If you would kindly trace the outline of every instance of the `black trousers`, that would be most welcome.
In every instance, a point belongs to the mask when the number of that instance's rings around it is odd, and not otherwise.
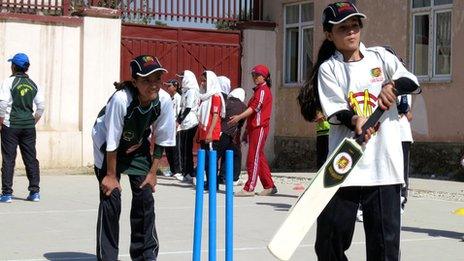
[[[233,180],[235,181],[239,180],[241,169],[241,156],[242,158],[241,150],[239,146],[233,142],[233,137],[229,135],[222,133],[220,139],[218,146],[218,150],[217,154],[221,159],[219,179],[225,182],[226,174],[226,160],[225,155],[227,150],[233,150]]]
[[[404,177],[405,185],[402,187],[401,192],[401,196],[405,198],[405,204],[406,202],[408,197],[409,179],[409,173],[410,167],[409,169],[410,155],[410,150],[411,142],[402,142],[403,153],[404,169]]]
[[[318,260],[325,261],[343,261],[348,260],[345,254],[351,243],[355,225],[356,215],[359,204],[362,204],[366,245],[367,261],[396,261],[400,259],[400,253],[399,249],[400,243],[400,203],[399,205],[401,184],[396,185],[392,185],[365,187],[341,187],[320,215],[317,221],[317,231],[315,248]]]
[[[130,215],[131,234],[130,253],[131,259],[143,261],[148,260],[157,260],[159,245],[155,224],[154,201],[151,188],[147,187],[140,189],[139,187],[144,180],[146,176],[128,175],[131,187],[132,195],[132,199]],[[118,189],[114,189],[109,197],[104,194],[100,187],[100,201],[98,213],[97,228],[97,241],[96,252],[98,260],[109,261],[113,261],[118,260],[119,244],[119,222],[121,211],[121,193]],[[95,167],[95,173],[100,185],[106,173],[106,169],[99,169]],[[120,175],[118,172],[118,180],[120,180]]]
[[[206,175],[205,188],[203,189],[208,190],[209,188],[209,178],[211,174],[210,172],[209,174],[209,164],[213,164],[210,161],[209,153],[210,149],[209,143],[205,143],[204,141],[200,141],[200,143],[201,149],[205,150],[205,171]],[[216,151],[217,155],[216,162],[216,166],[217,168],[218,156],[219,158],[218,153],[219,141],[213,141],[212,144],[212,149]],[[219,187],[219,183],[217,179],[216,181],[216,187],[217,191]],[[216,173],[212,174],[217,176],[218,172],[218,169],[216,169]]]
[[[39,163],[36,157],[36,129],[34,128],[23,129],[15,128],[10,128],[4,125],[3,124],[1,134],[2,170],[1,168],[2,176],[2,194],[13,194],[13,177],[18,144],[19,146],[21,155],[24,163],[29,184],[28,190],[33,193],[39,192],[40,174]]]
[[[176,146],[170,147],[165,147],[164,146],[166,155],[170,168],[170,170],[172,174],[181,173],[180,158],[180,156],[179,158],[181,152],[180,147],[180,136],[178,133],[176,136]]]
[[[193,159],[193,140],[195,136],[197,130],[197,126],[194,127],[187,130],[183,130],[179,131],[180,141],[180,149],[181,153],[180,155],[181,169],[184,176],[188,174],[192,177],[196,176],[195,175]]]
[[[322,167],[326,160],[328,155],[328,139],[329,135],[320,135],[316,137],[316,159],[317,169],[319,169]]]

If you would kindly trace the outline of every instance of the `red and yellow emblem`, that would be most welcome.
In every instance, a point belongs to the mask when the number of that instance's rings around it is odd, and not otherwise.
[[[373,110],[377,105],[377,97],[369,92],[367,88],[363,92],[359,92],[355,93],[351,91],[348,95],[348,98],[350,106],[357,115],[365,117],[368,117],[372,114]]]
[[[344,156],[342,156],[337,162],[337,164],[340,169],[344,169],[348,166],[349,162],[349,160]]]
[[[379,67],[375,67],[377,68],[373,68],[371,71],[372,78],[373,77],[375,77],[376,78],[381,76],[382,72],[381,68]]]

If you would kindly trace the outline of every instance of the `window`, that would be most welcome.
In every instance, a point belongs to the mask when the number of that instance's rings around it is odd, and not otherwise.
[[[423,81],[431,81],[450,80],[451,76],[451,42],[452,0],[412,0],[412,71]]]
[[[309,72],[313,66],[313,55],[314,7],[313,3],[307,3],[305,2],[301,3],[286,5],[284,9],[284,65],[284,83],[287,85],[299,84],[305,81]]]

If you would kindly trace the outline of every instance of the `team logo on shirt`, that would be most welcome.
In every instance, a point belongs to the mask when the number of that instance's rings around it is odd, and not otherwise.
[[[372,114],[373,110],[377,105],[377,97],[374,95],[370,93],[368,89],[366,89],[362,92],[359,92],[355,93],[351,91],[349,92],[348,97],[349,103],[354,112],[358,115],[364,117],[368,117]]]
[[[365,91],[355,93],[351,91],[349,92],[348,97],[349,103],[351,108],[352,108],[356,115],[367,118],[371,115],[378,104],[377,102],[378,98],[374,95],[370,93],[368,89],[363,90]],[[374,131],[378,131],[380,124],[378,124],[374,126]]]
[[[17,88],[21,96],[25,96],[28,92],[33,90],[33,89],[30,85],[26,84],[21,84],[16,87],[16,90]]]
[[[130,131],[125,131],[122,135],[123,139],[126,141],[131,141],[134,137],[134,135],[135,137],[134,132]]]
[[[376,68],[371,69],[371,75],[372,77],[371,82],[382,82],[384,81],[383,72],[382,74],[382,69],[380,67],[376,67]]]

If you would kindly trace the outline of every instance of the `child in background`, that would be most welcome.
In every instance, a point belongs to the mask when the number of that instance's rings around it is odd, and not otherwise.
[[[225,102],[221,93],[221,88],[219,82],[215,73],[211,71],[206,71],[201,75],[202,83],[201,85],[204,91],[200,96],[201,102],[199,112],[199,122],[198,138],[201,148],[205,150],[205,151],[214,150],[218,151],[221,129],[221,118],[224,118],[226,110],[225,106]],[[210,175],[217,175],[217,173],[209,173],[209,168],[205,168],[206,172],[206,180],[204,188],[205,190],[209,190],[209,179]],[[205,158],[205,166],[208,166],[209,158],[209,154],[207,151]],[[217,189],[220,182],[216,182]]]
[[[248,104],[248,108],[243,113],[236,115],[230,117],[229,124],[236,124],[243,119],[247,118],[247,125],[245,133],[243,135],[243,140],[249,142],[249,147],[247,161],[247,167],[248,179],[243,189],[235,194],[235,196],[242,197],[254,196],[258,177],[262,183],[263,189],[258,195],[263,196],[270,196],[277,193],[277,189],[273,181],[268,162],[264,153],[264,148],[269,131],[272,108],[272,104],[271,81],[269,69],[264,65],[260,64],[255,66],[251,71],[251,75],[255,86],[253,95]]]
[[[195,135],[197,131],[198,123],[197,113],[200,103],[199,88],[197,80],[193,72],[186,70],[180,76],[182,79],[182,84],[181,108],[180,113],[177,118],[180,140],[180,150],[181,152],[180,157],[182,173],[175,174],[174,177],[180,181],[185,182],[191,182],[195,176],[193,157],[193,143]]]

